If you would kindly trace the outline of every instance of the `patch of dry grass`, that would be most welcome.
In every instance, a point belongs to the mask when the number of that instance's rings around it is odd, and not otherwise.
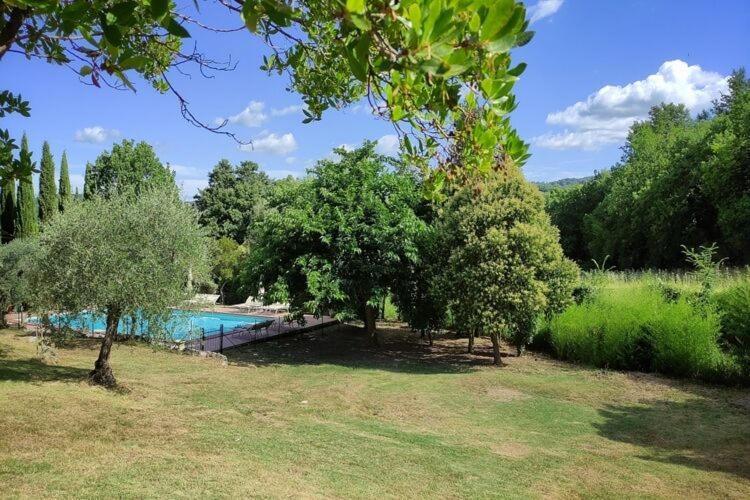
[[[59,364],[50,367],[34,360],[35,345],[13,331],[0,331],[0,493],[12,497],[195,496],[414,497],[588,497],[593,496],[750,497],[750,412],[747,391],[692,384],[649,375],[609,372],[579,367],[532,354],[522,358],[506,357],[507,367],[491,368],[490,344],[480,340],[475,355],[465,355],[465,340],[438,338],[432,348],[419,343],[417,336],[395,328],[384,332],[385,346],[375,350],[357,330],[342,329],[264,343],[229,352],[230,366],[135,345],[116,345],[112,358],[115,373],[128,390],[113,392],[90,386],[83,381],[96,356],[96,345],[85,341],[59,351]]]

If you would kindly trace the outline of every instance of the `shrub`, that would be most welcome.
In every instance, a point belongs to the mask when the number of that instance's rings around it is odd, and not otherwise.
[[[731,346],[736,347],[743,351],[750,353],[750,280],[744,280],[714,295],[714,301],[721,315],[721,335],[722,341]]]
[[[680,297],[667,301],[660,291],[645,281],[609,285],[592,300],[572,306],[549,322],[550,339],[556,354],[562,358],[614,369],[632,369],[706,379],[717,379],[734,376],[729,368],[732,363],[719,347],[720,317],[713,309],[696,309],[686,298]]]

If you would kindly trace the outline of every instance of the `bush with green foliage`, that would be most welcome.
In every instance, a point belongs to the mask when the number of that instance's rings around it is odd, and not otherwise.
[[[246,298],[240,295],[240,290],[241,286],[239,279],[241,269],[245,263],[247,256],[247,247],[239,244],[235,241],[227,237],[223,237],[215,241],[211,249],[212,278],[218,287],[221,304],[232,304],[244,302]]]
[[[416,256],[411,262],[405,262],[392,286],[393,298],[400,318],[408,323],[411,328],[420,332],[422,336],[427,336],[432,346],[433,333],[446,326],[448,314],[448,296],[441,280],[447,255],[436,225],[425,220],[427,224],[424,231],[415,235]],[[433,218],[431,213],[428,219]]]
[[[448,292],[455,324],[461,331],[490,335],[493,343],[496,364],[501,364],[499,342],[501,338],[513,341],[520,355],[531,339],[541,316],[562,310],[572,299],[572,291],[578,279],[578,267],[564,257],[559,242],[559,234],[544,209],[544,200],[537,188],[525,180],[519,169],[507,167],[456,191],[446,203],[440,228],[444,245],[449,251],[443,284]]]
[[[750,356],[750,275],[734,284],[715,293],[713,300],[721,316],[721,339],[728,345],[736,348]]]
[[[197,214],[193,208],[179,200],[173,187],[163,186],[159,188],[142,189],[137,196],[134,191],[112,194],[109,198],[99,197],[84,203],[76,203],[49,223],[40,238],[40,250],[35,256],[31,281],[35,291],[35,304],[40,310],[78,312],[86,310],[106,316],[106,328],[97,362],[89,377],[92,382],[108,386],[115,385],[115,379],[108,359],[121,317],[135,314],[159,315],[192,296],[188,277],[197,282],[208,278],[207,247],[203,231],[197,223]]]

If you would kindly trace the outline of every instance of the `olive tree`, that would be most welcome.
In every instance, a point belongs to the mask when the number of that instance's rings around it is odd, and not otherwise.
[[[0,246],[0,327],[5,326],[5,314],[9,312],[15,307],[19,307],[32,301],[31,295],[32,289],[29,285],[29,273],[34,262],[33,257],[38,245],[37,238],[24,238],[15,240]]]
[[[94,383],[111,387],[116,383],[109,361],[112,344],[117,332],[118,322],[123,315],[141,314],[157,314],[179,304],[190,295],[189,275],[195,280],[207,276],[207,248],[204,234],[198,224],[196,211],[178,199],[172,189],[147,189],[136,196],[131,192],[74,204],[48,225],[40,238],[40,249],[36,258],[33,282],[38,294],[38,308],[76,313],[85,310],[104,315],[106,319],[106,328],[98,358],[89,378]]]
[[[474,334],[489,334],[492,340],[495,364],[501,364],[499,342],[503,337],[514,343],[520,356],[533,333],[536,322],[540,315],[560,310],[570,299],[578,271],[574,263],[563,256],[558,231],[552,226],[544,208],[543,197],[536,187],[527,182],[517,167],[507,166],[484,178],[478,178],[456,191],[447,202],[441,226],[445,246],[450,249],[443,281],[449,295],[457,326]]]

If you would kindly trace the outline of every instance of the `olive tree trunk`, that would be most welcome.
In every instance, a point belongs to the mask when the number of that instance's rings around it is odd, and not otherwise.
[[[468,335],[468,348],[467,352],[470,354],[473,354],[475,336],[475,332],[474,329],[470,329]]]
[[[375,345],[379,345],[379,340],[376,328],[377,308],[370,305],[365,305],[364,310],[364,323],[366,332],[372,341]]]
[[[112,387],[116,385],[116,381],[109,361],[111,349],[114,339],[117,334],[117,328],[120,317],[120,312],[118,308],[109,307],[107,311],[105,335],[102,341],[99,356],[95,364],[95,368],[89,374],[89,382],[107,387]]]
[[[491,334],[491,339],[493,347],[493,352],[494,364],[497,366],[502,366],[503,364],[501,357],[500,350],[500,342],[499,335],[497,331],[493,331]]]

